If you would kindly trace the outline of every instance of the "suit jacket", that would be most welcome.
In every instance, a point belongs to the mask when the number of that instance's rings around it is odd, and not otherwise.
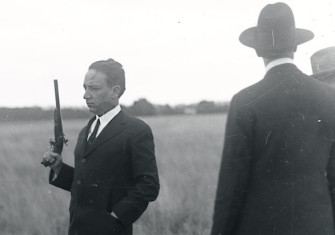
[[[153,137],[152,132],[149,126],[141,120],[128,116],[121,111],[102,131],[96,139],[93,145],[86,149],[86,142],[90,126],[94,118],[89,121],[88,125],[81,130],[75,150],[75,164],[74,168],[64,163],[59,174],[55,180],[50,183],[65,190],[71,191],[69,235],[89,235],[132,234],[132,225],[141,215],[147,207],[149,202],[155,200],[158,195],[159,189],[159,180],[155,157]],[[110,214],[112,210],[120,219],[116,220]],[[51,171],[50,180],[53,176],[53,171]]]
[[[233,97],[227,119],[223,152],[213,218],[212,234],[237,235],[304,234],[334,234],[334,216],[333,212],[335,175],[334,166],[335,90],[327,85],[313,79],[299,71],[294,64],[283,64],[270,69],[264,78],[259,82],[241,91]]]

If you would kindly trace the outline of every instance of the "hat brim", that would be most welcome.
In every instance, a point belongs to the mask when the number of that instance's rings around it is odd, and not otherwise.
[[[333,69],[332,69],[324,71],[318,73],[312,74],[312,77],[318,80],[322,81],[326,81],[331,82],[329,81],[335,82],[335,68]]]
[[[247,29],[242,32],[239,38],[240,42],[246,46],[256,49],[258,48],[256,40],[257,27],[252,27]],[[314,35],[312,31],[305,29],[296,28],[296,45],[299,45],[304,43],[314,38]]]

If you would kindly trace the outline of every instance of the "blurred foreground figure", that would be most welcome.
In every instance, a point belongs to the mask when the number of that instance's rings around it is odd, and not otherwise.
[[[333,86],[335,86],[335,47],[329,47],[320,50],[316,52],[311,56],[311,60],[313,75],[312,75],[314,78],[327,83]]]
[[[335,122],[335,90],[326,84],[320,82],[302,73],[293,63],[293,57],[298,45],[313,39],[313,33],[308,30],[296,28],[293,13],[288,5],[282,3],[268,4],[263,8],[259,16],[257,27],[247,29],[240,36],[241,43],[256,50],[257,55],[263,58],[266,71],[265,77],[255,84],[242,90],[233,97],[227,119],[224,147],[214,211],[212,234],[235,235],[274,235],[311,234],[334,235],[334,218],[333,209],[335,182],[334,160]]]
[[[132,225],[146,209],[149,202],[155,200],[159,191],[159,182],[154,149],[153,135],[149,126],[141,120],[128,116],[120,110],[119,100],[125,89],[125,75],[121,64],[111,59],[95,62],[89,68],[84,80],[84,87],[85,91],[84,98],[90,111],[95,115],[80,132],[75,150],[75,167],[63,163],[60,155],[50,151],[44,154],[44,159],[52,162],[49,180],[51,184],[71,192],[69,235],[128,235],[132,234]]]

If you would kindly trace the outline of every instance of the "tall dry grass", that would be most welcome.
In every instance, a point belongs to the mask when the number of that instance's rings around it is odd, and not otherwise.
[[[210,230],[215,193],[226,118],[225,115],[201,115],[197,116],[176,116],[143,118],[152,128],[155,138],[157,162],[160,176],[161,190],[158,199],[152,203],[142,217],[135,223],[134,234],[156,235],[175,234],[208,234]],[[48,184],[48,169],[43,167],[40,163],[40,159],[44,151],[48,150],[48,141],[53,133],[52,120],[43,122],[9,123],[0,123],[0,235],[58,235],[67,234],[68,220],[68,206],[70,197],[69,193]],[[68,121],[64,119],[64,130],[69,142],[68,146],[64,148],[63,157],[65,162],[73,164],[73,151],[80,128],[85,124],[87,120]]]

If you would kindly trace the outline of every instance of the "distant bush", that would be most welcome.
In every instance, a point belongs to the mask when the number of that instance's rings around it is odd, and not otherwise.
[[[206,113],[223,113],[228,112],[229,106],[229,104],[227,103],[222,103],[218,104],[213,102],[214,101],[205,101],[206,100],[199,102],[199,103],[196,108],[196,112],[199,114]]]
[[[48,119],[49,115],[53,117],[53,111],[51,110],[43,110],[42,108],[38,107],[29,107],[25,108],[0,108],[0,121],[8,121],[35,120],[39,120]]]
[[[165,104],[167,105],[155,105],[156,113],[158,115],[170,115],[185,114],[184,110],[182,108],[178,107],[170,107],[172,106]]]
[[[137,101],[134,102],[132,106],[128,107],[126,107],[127,113],[131,114],[129,115],[140,116],[152,116],[157,114],[155,106],[146,100],[147,99],[142,98]]]

